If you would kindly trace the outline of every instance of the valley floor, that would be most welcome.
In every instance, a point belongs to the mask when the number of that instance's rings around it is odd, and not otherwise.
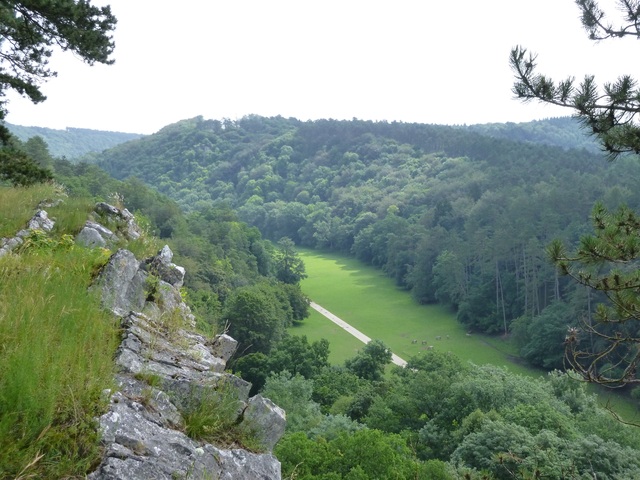
[[[372,339],[366,335],[335,315],[316,303],[310,302],[311,307],[322,315],[367,345]],[[392,353],[392,362],[396,365],[403,367],[407,365],[406,361],[397,355]]]

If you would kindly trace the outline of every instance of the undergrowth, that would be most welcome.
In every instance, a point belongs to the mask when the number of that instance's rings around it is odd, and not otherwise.
[[[74,245],[71,234],[75,233],[81,215],[61,206],[56,209],[57,226],[52,236],[37,231],[31,233],[17,251],[0,258],[0,478],[60,478],[83,477],[100,458],[96,419],[108,403],[102,392],[112,386],[114,370],[113,356],[119,340],[117,326],[113,318],[100,308],[97,296],[86,291],[92,276],[107,258],[104,250],[83,248]],[[26,189],[0,189],[0,230],[4,236],[13,236],[32,216],[40,200],[54,194],[53,186],[38,186]],[[77,202],[77,210],[84,211],[83,202]]]
[[[240,421],[238,414],[242,404],[238,398],[237,391],[231,386],[219,385],[214,389],[200,391],[192,397],[190,404],[181,412],[184,418],[186,434],[193,439],[226,447],[242,448],[250,451],[257,452],[263,451],[263,447],[252,430]]]
[[[0,237],[13,237],[19,229],[23,229],[36,210],[39,203],[44,199],[52,199],[60,194],[60,188],[47,184],[24,188],[17,188],[0,186]]]

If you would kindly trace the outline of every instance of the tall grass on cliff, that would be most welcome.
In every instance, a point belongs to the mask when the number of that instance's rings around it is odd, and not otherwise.
[[[102,391],[111,386],[113,377],[113,355],[118,341],[115,321],[99,308],[99,298],[87,291],[92,277],[106,258],[107,252],[76,247],[65,229],[56,229],[54,236],[32,235],[20,251],[0,258],[0,478],[60,478],[83,477],[100,457],[95,419],[107,404]],[[29,212],[21,225],[11,227],[15,230],[22,228],[34,210],[33,198],[41,197],[41,190],[20,189],[15,192],[0,191],[0,227],[4,233],[7,227],[4,220],[11,216],[9,210]],[[64,206],[56,211],[58,217],[65,217]],[[7,202],[7,195],[14,197]]]
[[[42,200],[53,198],[56,193],[56,187],[50,184],[42,184],[27,188],[18,188],[3,186],[0,185],[0,237],[11,237],[15,235],[18,230],[23,229],[36,210],[38,205]]]

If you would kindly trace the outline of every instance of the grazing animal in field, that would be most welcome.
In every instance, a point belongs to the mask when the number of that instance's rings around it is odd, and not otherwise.
[[[422,345],[426,345],[427,343],[427,342],[423,340],[422,343]]]
[[[412,343],[413,344],[417,344],[417,340],[416,339],[412,340],[411,344]]]
[[[431,345],[427,347],[427,350],[432,350],[434,347]]]
[[[442,337],[440,336],[436,336],[435,339],[437,340],[441,340]]]

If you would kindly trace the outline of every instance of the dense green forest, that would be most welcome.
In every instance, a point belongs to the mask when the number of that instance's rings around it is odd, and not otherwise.
[[[100,152],[122,143],[142,137],[140,134],[104,131],[80,128],[73,128],[69,127],[63,130],[53,129],[44,127],[24,126],[4,123],[13,136],[24,142],[34,137],[41,137],[48,146],[49,153],[56,157],[65,157],[69,159],[74,159],[88,154],[92,152]]]
[[[297,283],[304,273],[290,241],[269,242],[256,227],[242,222],[231,207],[233,198],[189,209],[185,214],[178,204],[134,178],[118,181],[95,165],[51,158],[38,140],[15,144],[22,149],[41,153],[39,164],[48,166],[70,196],[125,203],[148,230],[173,247],[176,262],[187,267],[186,297],[197,317],[199,327],[203,332],[226,329],[241,342],[240,352],[231,367],[287,411],[287,432],[274,451],[283,464],[283,479],[424,479],[599,478],[624,479],[640,477],[640,434],[637,429],[612,422],[610,414],[597,405],[596,399],[568,374],[553,372],[545,382],[517,376],[495,367],[464,364],[451,354],[430,351],[410,360],[410,368],[397,368],[383,375],[391,354],[383,343],[375,340],[341,366],[328,365],[329,342],[312,342],[286,333],[286,327],[305,320],[307,305]],[[353,249],[361,232],[386,227],[385,250],[380,249],[381,256],[393,253],[396,236],[410,231],[427,236],[430,227],[440,230],[444,242],[450,232],[463,238],[467,217],[455,220],[460,211],[453,191],[464,190],[462,183],[456,183],[448,189],[453,205],[435,223],[433,211],[404,217],[402,212],[412,208],[401,191],[385,190],[395,201],[387,204],[380,199],[350,244]],[[285,215],[267,231],[275,238],[287,232],[303,243],[305,229],[294,230]],[[443,160],[444,154],[426,154],[437,172],[447,172],[441,165],[451,160],[454,172],[471,159]],[[583,175],[606,176],[596,157],[575,157],[574,162],[586,160]],[[324,200],[293,203],[327,213],[345,203],[332,206],[330,194]],[[435,176],[422,194],[429,195],[431,188],[444,192],[444,183],[456,178]],[[500,169],[483,164],[487,176],[500,174]],[[285,201],[264,199],[257,205],[277,204],[285,208]],[[555,302],[541,313],[548,316],[563,303]],[[400,182],[393,174],[401,169],[386,170],[390,182]],[[416,169],[416,177],[428,180],[427,174]],[[355,221],[362,214],[354,209],[355,217],[343,217]],[[549,216],[554,207],[542,203]],[[311,234],[315,246],[323,240]],[[238,207],[245,212],[250,203]],[[306,215],[298,219],[306,226]]]
[[[193,213],[222,203],[238,211],[239,218],[256,227],[269,239],[291,238],[298,245],[346,252],[381,269],[422,303],[439,302],[450,305],[468,330],[493,334],[513,334],[522,354],[532,365],[561,369],[566,327],[589,315],[600,298],[559,274],[547,258],[545,249],[556,237],[572,245],[590,229],[589,215],[596,200],[613,209],[623,202],[634,208],[640,204],[637,182],[640,172],[637,159],[630,156],[608,164],[588,136],[578,137],[579,127],[569,119],[468,128],[388,122],[322,120],[303,122],[293,119],[251,116],[235,121],[206,120],[198,117],[167,126],[158,133],[105,151],[97,157],[99,165],[118,178],[137,178],[174,199],[180,207]],[[574,149],[551,145],[565,142]]]
[[[564,149],[585,149],[595,153],[601,151],[601,146],[591,135],[586,135],[584,127],[573,117],[560,117],[515,124],[514,122],[479,124],[462,127],[465,129],[493,137],[515,141],[536,143],[560,147]]]

